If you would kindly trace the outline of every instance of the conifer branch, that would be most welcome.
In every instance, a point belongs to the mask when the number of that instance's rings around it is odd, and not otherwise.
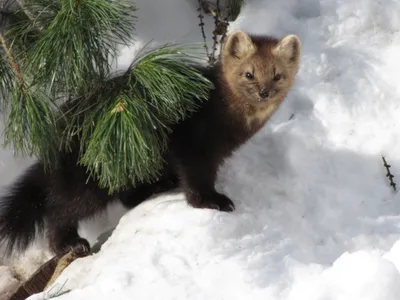
[[[88,96],[84,94],[79,98],[72,100],[66,109],[67,126],[63,130],[63,148],[68,149],[77,139],[82,141],[79,146],[80,152],[80,163],[86,167],[91,177],[99,181],[100,186],[108,189],[112,193],[130,185],[145,181],[150,182],[156,180],[163,162],[162,156],[167,146],[168,136],[172,125],[178,122],[197,109],[196,101],[204,101],[213,85],[201,73],[191,66],[196,60],[200,60],[201,56],[196,53],[198,47],[180,47],[168,45],[158,49],[152,50],[136,58],[127,72],[111,78],[97,84],[98,90]]]
[[[26,7],[25,2],[24,0],[16,0],[21,9],[22,9],[28,18],[33,21],[35,18],[35,17],[31,11]]]
[[[104,1],[86,0],[82,2],[75,2],[71,5],[71,0],[59,0],[54,5],[54,16],[49,23],[37,36],[37,40],[27,53],[27,59],[29,63],[29,71],[35,74],[35,79],[38,84],[48,85],[51,90],[55,92],[67,93],[74,92],[81,88],[89,89],[97,77],[105,77],[110,71],[110,59],[115,59],[117,55],[116,48],[118,44],[129,44],[132,39],[132,31],[134,30],[135,18],[128,12],[132,12],[136,9],[123,1]]]
[[[387,172],[386,177],[388,177],[390,182],[390,186],[392,187],[394,192],[397,192],[396,184],[393,179],[394,177],[395,176],[391,174],[390,169],[391,166],[388,164],[385,158],[385,157],[382,156],[383,163],[385,168],[386,168]]]
[[[2,96],[3,100],[5,100],[9,94],[12,86],[12,76],[13,72],[11,64],[8,58],[5,54],[5,52],[2,45],[1,47],[0,45],[0,101]]]
[[[0,42],[5,53],[11,65],[14,72],[18,79],[20,87],[23,88],[24,88],[24,81],[21,73],[20,68],[12,54],[10,48],[9,48],[4,36],[1,32],[0,35]]]
[[[117,57],[117,45],[130,43],[133,39],[135,17],[129,13],[135,11],[128,0],[109,1],[87,0],[35,0],[31,2],[20,0],[35,18],[31,19],[20,9],[10,12],[5,26],[8,30],[0,38],[0,91],[4,97],[4,112],[6,123],[4,133],[6,146],[12,146],[16,153],[37,156],[47,168],[57,168],[58,158],[73,151],[79,163],[87,169],[88,174],[111,193],[123,189],[128,185],[156,180],[163,161],[163,155],[168,143],[168,137],[173,125],[196,110],[200,101],[206,100],[213,86],[194,65],[205,59],[197,47],[169,45],[148,52],[137,57],[127,72],[120,74],[110,74],[111,60]],[[43,24],[43,29],[38,31],[37,24]],[[60,109],[57,104],[66,101]]]
[[[32,21],[33,21],[39,30],[43,30],[44,26],[39,22],[35,22],[36,21],[36,17],[35,16],[30,10],[27,5],[26,6],[25,0],[17,0],[17,2],[20,7],[27,17]]]
[[[26,88],[22,88],[18,85],[13,87],[12,94],[12,98],[7,105],[7,114],[4,133],[5,141],[4,146],[12,145],[15,153],[29,156],[34,155],[41,158],[46,168],[57,165],[57,143],[56,122],[54,114],[54,105],[50,99],[42,92],[34,87]]]
[[[227,16],[227,20],[231,21],[236,20],[236,19],[240,13],[241,9],[245,3],[245,1],[243,0],[228,0],[227,8],[228,10]]]
[[[0,43],[5,54],[12,68],[13,74],[9,78],[10,81],[1,85],[9,85],[4,93],[10,94],[11,100],[4,97],[3,102],[5,105],[5,109],[8,113],[5,124],[4,137],[4,146],[12,145],[15,153],[20,153],[24,155],[36,155],[44,159],[44,164],[47,168],[52,164],[56,164],[56,152],[54,148],[56,141],[56,137],[55,120],[51,100],[43,93],[36,88],[28,85],[24,79],[21,68],[8,45],[4,35],[0,32]]]

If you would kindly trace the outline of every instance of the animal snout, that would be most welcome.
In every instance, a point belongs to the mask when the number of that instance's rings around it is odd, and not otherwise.
[[[259,93],[260,97],[263,98],[267,98],[269,96],[269,92],[266,88],[262,88]]]

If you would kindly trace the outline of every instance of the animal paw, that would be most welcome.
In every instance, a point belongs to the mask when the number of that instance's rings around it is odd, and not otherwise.
[[[71,251],[76,255],[79,256],[85,256],[89,254],[90,252],[90,245],[88,241],[86,239],[78,237],[74,237],[69,239],[56,241],[58,242],[57,243],[53,243],[52,247],[53,251],[57,254],[64,254]]]
[[[231,199],[223,194],[222,194],[215,192],[210,194],[199,197],[196,197],[195,201],[192,201],[195,199],[190,199],[189,203],[194,207],[197,208],[205,208],[214,209],[222,211],[230,212],[234,210],[235,206]]]
[[[75,244],[72,248],[72,252],[78,257],[81,257],[86,256],[90,253],[91,249],[89,242],[85,239],[81,238],[78,238]]]

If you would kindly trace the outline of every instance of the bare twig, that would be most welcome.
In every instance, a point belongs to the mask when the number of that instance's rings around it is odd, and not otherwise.
[[[385,157],[382,156],[383,164],[384,162],[384,167],[386,168],[387,172],[386,177],[388,177],[390,182],[390,187],[391,185],[395,193],[397,191],[396,184],[393,180],[394,176],[394,175],[391,174],[390,169],[391,166],[388,164],[385,158]]]
[[[221,9],[220,0],[216,0],[216,1],[212,3],[209,1],[203,0],[199,0],[199,16],[201,23],[198,25],[201,26],[202,34],[205,45],[206,51],[207,56],[209,60],[209,64],[212,65],[217,61],[216,54],[218,43],[222,45],[227,33],[229,22],[235,19],[237,15],[234,13],[241,9],[235,6],[240,5],[244,2],[242,1],[238,2],[232,1],[227,1],[225,8]],[[212,38],[213,42],[210,54],[206,42],[206,36],[204,30],[204,26],[202,10],[206,14],[212,14],[214,21],[214,29]]]
[[[227,32],[227,26],[229,22],[229,20],[231,9],[229,1],[228,2],[227,6],[226,8],[228,12],[227,14],[226,12],[223,22],[223,24],[226,26],[224,32],[223,31],[220,41],[221,45],[222,44],[226,36]]]
[[[200,0],[198,0],[199,6],[198,10],[199,14],[198,16],[200,20],[199,26],[200,26],[204,43],[204,49],[205,47],[207,57],[209,57],[209,52],[204,29],[204,25],[205,25],[203,21],[204,17],[201,11],[203,9],[204,1]]]
[[[227,30],[228,22],[226,22],[227,18],[226,17],[223,21],[222,16],[223,14],[221,10],[220,4],[220,0],[217,0],[215,5],[213,5],[209,2],[204,0],[199,0],[199,17],[201,21],[200,25],[202,30],[202,34],[205,45],[207,57],[208,57],[210,66],[212,65],[217,61],[216,54],[217,46],[219,42],[218,40],[218,36],[225,36]],[[213,42],[210,54],[208,47],[206,43],[206,36],[204,30],[204,23],[203,21],[204,17],[201,11],[202,9],[206,14],[210,14],[213,16],[214,22],[215,27],[213,33]]]
[[[218,42],[217,37],[218,33],[218,29],[220,21],[219,20],[219,16],[221,15],[220,6],[220,0],[217,0],[216,3],[216,9],[215,13],[213,13],[214,22],[215,26],[212,39],[213,39],[212,52],[209,57],[209,61],[210,65],[213,65],[215,62],[216,61],[215,54],[217,47]]]

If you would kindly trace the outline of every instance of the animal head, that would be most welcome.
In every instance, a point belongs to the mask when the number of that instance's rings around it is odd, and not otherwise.
[[[294,79],[299,69],[301,49],[301,43],[298,37],[294,35],[288,35],[280,39],[264,36],[251,36],[240,30],[236,30],[228,36],[223,46],[221,53],[221,59],[223,74],[230,89],[236,97],[249,103],[268,103],[281,101],[293,85]]]

